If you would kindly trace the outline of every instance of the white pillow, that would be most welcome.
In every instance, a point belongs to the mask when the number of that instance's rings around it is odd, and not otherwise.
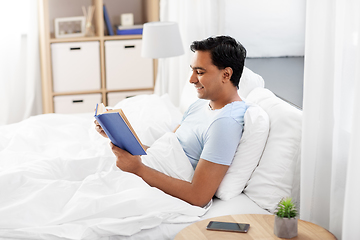
[[[301,145],[301,137],[302,115],[300,110],[292,106],[288,103],[277,97],[273,93],[267,89],[261,88],[256,88],[248,95],[247,100],[256,103],[267,112],[270,120],[270,130],[266,145],[258,166],[253,173],[244,190],[245,194],[262,208],[274,213],[277,204],[283,197],[293,197],[295,201],[299,201],[299,194],[298,192]]]
[[[161,97],[152,93],[151,95],[139,95],[125,99],[116,104],[113,108],[121,108],[124,112],[142,143],[147,146],[151,146],[155,141],[166,133],[172,131],[181,123],[182,115],[178,108],[174,106],[166,95]]]
[[[248,103],[249,107],[245,113],[244,120],[244,131],[232,163],[229,168],[215,195],[222,200],[228,200],[240,194],[243,190],[246,184],[258,163],[265,146],[269,131],[269,118],[266,112],[256,104],[252,103]]]
[[[252,90],[258,87],[263,88],[265,84],[263,78],[259,75],[255,73],[251,70],[246,67],[245,66],[240,80],[238,94],[239,92],[240,97],[245,99]]]

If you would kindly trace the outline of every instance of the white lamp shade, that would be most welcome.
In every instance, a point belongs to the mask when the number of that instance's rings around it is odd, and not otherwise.
[[[148,58],[164,58],[178,56],[184,54],[184,51],[180,34],[178,24],[175,22],[150,22],[144,24],[143,28],[142,45],[142,49],[141,56]]]

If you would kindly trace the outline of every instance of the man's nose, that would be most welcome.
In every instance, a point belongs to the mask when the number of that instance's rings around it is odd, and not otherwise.
[[[194,71],[193,73],[192,71],[192,73],[189,80],[190,83],[194,84],[198,82],[197,78]]]

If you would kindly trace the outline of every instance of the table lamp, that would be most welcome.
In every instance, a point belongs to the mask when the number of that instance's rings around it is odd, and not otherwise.
[[[167,92],[169,75],[166,72],[164,66],[165,62],[165,58],[173,57],[178,56],[184,54],[184,51],[178,25],[176,22],[150,22],[144,24],[143,28],[142,45],[142,49],[141,56],[147,58],[154,58],[159,60],[157,77],[155,85],[155,93],[161,95]]]

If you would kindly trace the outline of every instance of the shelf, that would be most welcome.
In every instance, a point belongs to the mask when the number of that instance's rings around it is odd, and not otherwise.
[[[140,88],[138,89],[127,89],[115,90],[117,89],[111,90],[107,90],[108,93],[113,92],[124,92],[139,91],[149,91],[154,89],[152,88]]]
[[[159,0],[75,0],[38,0],[39,16],[40,47],[41,65],[42,90],[43,102],[43,113],[54,113],[54,97],[61,96],[88,94],[102,94],[102,100],[106,105],[107,99],[107,93],[120,93],[140,91],[152,91],[153,89],[146,86],[141,86],[144,88],[134,89],[125,89],[111,90],[106,88],[107,84],[106,72],[105,49],[105,45],[106,41],[119,40],[123,40],[142,39],[142,35],[117,35],[109,36],[104,33],[106,28],[103,15],[103,4],[106,5],[112,26],[120,24],[120,14],[132,12],[134,15],[134,24],[143,24],[147,22],[159,21]],[[53,85],[53,72],[51,47],[53,43],[85,42],[98,41],[100,45],[99,53],[100,61],[100,88],[95,90],[88,91],[58,92],[54,92]],[[81,37],[55,38],[54,33],[54,20],[58,18],[79,16],[83,16],[82,10],[82,6],[86,7],[91,5],[95,6],[94,16],[92,22],[95,29],[95,36],[91,37]],[[153,60],[154,84],[156,77],[157,61]]]
[[[53,96],[73,95],[87,94],[100,93],[120,92],[124,92],[139,91],[149,91],[154,89],[152,88],[138,88],[136,89],[118,89],[108,90],[102,89],[86,91],[82,91],[66,92],[53,92],[52,95]]]
[[[106,40],[121,40],[136,39],[142,39],[142,35],[115,35],[111,36],[104,36],[103,39]]]
[[[105,90],[103,90],[99,89],[99,90],[81,91],[69,92],[53,92],[52,95],[55,96],[73,95],[89,94],[98,93],[104,93]]]
[[[78,42],[82,41],[80,42],[91,41],[99,41],[100,39],[101,38],[96,36],[94,37],[81,37],[65,38],[50,38],[50,43],[54,43],[71,42]]]
[[[65,38],[50,38],[50,43],[54,43],[71,42],[78,42],[91,41],[110,40],[122,40],[137,39],[141,39],[142,37],[142,35],[115,35],[113,36],[106,36],[98,37],[100,36],[90,37],[83,37]]]

